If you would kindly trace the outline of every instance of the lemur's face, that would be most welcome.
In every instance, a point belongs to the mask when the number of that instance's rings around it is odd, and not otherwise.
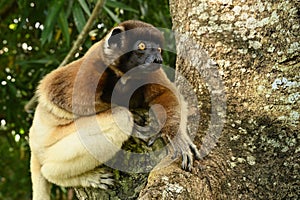
[[[160,68],[163,61],[162,54],[162,50],[159,44],[154,43],[156,42],[139,40],[133,45],[133,50],[129,52],[124,55],[126,58],[126,62],[124,62],[124,70],[127,71],[136,67],[137,67],[141,70],[148,72],[154,71]]]

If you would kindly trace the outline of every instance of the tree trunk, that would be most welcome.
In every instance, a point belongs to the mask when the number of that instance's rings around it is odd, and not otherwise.
[[[195,162],[191,173],[181,170],[179,161],[168,166],[151,172],[146,186],[139,195],[139,199],[300,199],[300,174],[299,117],[300,109],[299,54],[300,48],[299,39],[299,3],[295,0],[287,1],[281,0],[277,1],[247,0],[236,1],[228,0],[170,0],[170,5],[177,46],[177,70],[176,78],[179,86],[190,104],[189,129],[201,151],[203,159]],[[198,103],[194,104],[195,99],[191,98],[191,91],[195,91]],[[191,86],[185,82],[183,76],[187,79]],[[197,111],[200,110],[200,122]],[[120,199],[131,199],[125,196]]]
[[[184,92],[188,90],[179,75],[183,75],[193,86],[196,91],[199,102],[201,119],[197,135],[195,139],[204,157],[201,161],[196,163],[193,173],[182,172],[176,164],[159,171],[150,172],[147,186],[140,195],[141,199],[294,199],[300,199],[300,170],[299,123],[300,73],[299,52],[300,48],[299,39],[299,4],[295,1],[266,1],[254,0],[242,1],[220,0],[216,1],[198,0],[189,1],[183,0],[171,0],[170,5],[177,46],[177,82]],[[226,121],[220,136],[219,132],[223,122],[222,117],[227,103]],[[214,66],[200,46],[207,50],[209,55],[219,66]],[[217,146],[213,146],[217,139]]]

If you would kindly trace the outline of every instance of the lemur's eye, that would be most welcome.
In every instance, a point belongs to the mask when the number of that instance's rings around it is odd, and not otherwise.
[[[159,47],[157,50],[161,53],[162,51],[163,50]]]
[[[145,43],[141,42],[141,44],[140,42],[138,46],[139,50],[145,50],[146,48],[146,47]]]

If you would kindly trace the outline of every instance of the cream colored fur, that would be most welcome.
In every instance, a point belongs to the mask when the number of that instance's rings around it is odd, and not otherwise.
[[[102,170],[93,171],[96,167],[109,160],[120,149],[123,142],[129,138],[133,124],[131,114],[125,108],[117,107],[115,119],[113,117],[110,110],[97,115],[79,118],[73,121],[55,117],[52,113],[48,112],[42,105],[38,105],[30,132],[31,162],[31,168],[33,188],[33,200],[46,200],[50,199],[50,187],[49,182],[57,184],[61,186],[81,186],[85,187],[92,186],[96,186],[106,188],[105,184],[112,184],[112,179]],[[66,124],[61,126],[57,126],[61,121]],[[98,151],[102,155],[97,155]],[[90,152],[91,148],[94,152]],[[101,131],[98,130],[101,126]],[[79,131],[86,131],[86,133]]]

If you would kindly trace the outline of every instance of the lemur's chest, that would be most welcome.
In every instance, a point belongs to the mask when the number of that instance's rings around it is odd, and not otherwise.
[[[144,94],[144,88],[142,82],[142,81],[135,80],[133,79],[127,80],[125,84],[121,83],[118,78],[112,78],[107,81],[103,90],[103,93],[100,99],[106,103],[109,103],[130,108],[138,108],[145,107]]]

